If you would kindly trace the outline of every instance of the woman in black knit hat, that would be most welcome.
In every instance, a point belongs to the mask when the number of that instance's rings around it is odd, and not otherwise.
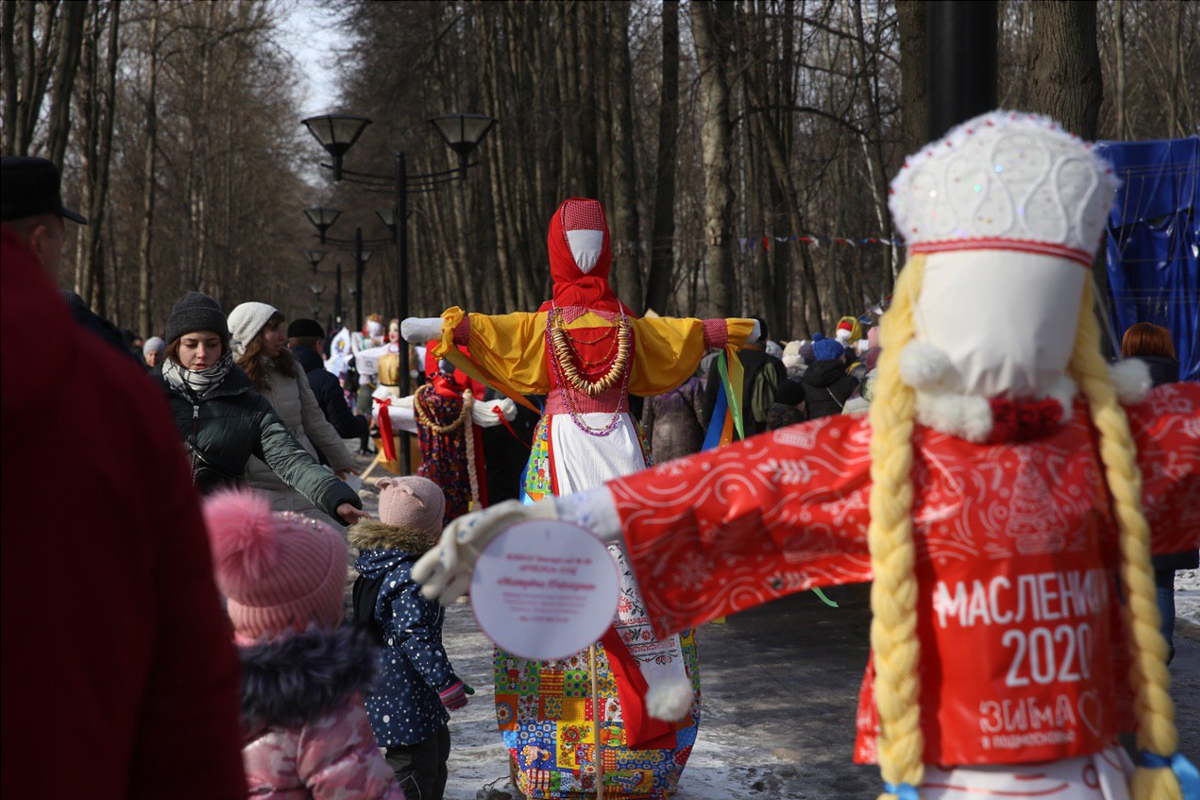
[[[189,292],[174,305],[168,322],[166,359],[152,374],[166,393],[190,460],[194,485],[203,493],[241,482],[251,454],[265,461],[280,478],[330,516],[349,524],[367,515],[361,511],[362,501],[352,489],[323,467],[300,446],[274,412],[270,403],[256,392],[250,379],[233,363],[227,321],[218,303],[200,292]]]

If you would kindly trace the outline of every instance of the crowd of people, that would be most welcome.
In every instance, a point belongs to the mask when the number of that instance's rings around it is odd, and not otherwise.
[[[226,313],[216,299],[192,290],[177,300],[162,331],[124,332],[92,313],[76,294],[54,294],[65,224],[87,221],[62,205],[58,167],[40,158],[3,159],[4,448],[10,467],[3,485],[6,655],[4,744],[7,760],[21,753],[24,767],[5,770],[4,787],[19,796],[54,769],[62,796],[153,796],[168,784],[174,797],[346,797],[441,800],[447,786],[451,715],[474,693],[457,675],[442,643],[443,608],[455,576],[438,576],[448,547],[468,547],[478,519],[502,520],[518,503],[576,496],[609,537],[622,577],[620,612],[602,641],[563,664],[496,655],[496,713],[517,788],[528,797],[666,798],[675,791],[702,722],[694,627],[701,613],[662,622],[663,588],[637,585],[648,549],[630,555],[617,542],[641,530],[628,517],[655,463],[677,462],[701,486],[719,458],[755,458],[724,445],[779,431],[843,434],[847,447],[869,427],[913,436],[913,419],[942,432],[920,397],[899,382],[934,368],[900,363],[907,339],[884,332],[873,314],[843,317],[831,333],[779,341],[762,318],[701,320],[643,316],[619,301],[606,283],[612,255],[602,205],[573,197],[554,214],[548,240],[555,296],[536,312],[491,316],[451,309],[438,318],[402,320],[371,314],[359,331],[327,331],[314,319],[287,320],[269,298],[242,302]],[[1049,388],[1038,403],[991,398],[987,432],[962,440],[996,444],[1005,419],[1019,420],[1016,442],[1068,427],[1074,394],[1048,411]],[[886,704],[865,737],[879,752],[890,794],[914,797],[922,774],[879,733],[908,713],[885,675],[874,694]],[[1142,322],[1125,333],[1122,356],[1143,360],[1156,387],[1180,377],[1168,330]],[[397,470],[395,428],[417,434],[420,472],[377,480],[378,519],[365,513],[358,450]],[[1195,547],[1155,554],[1153,565],[1162,635],[1172,644],[1174,571],[1198,566]],[[764,511],[779,495],[763,496],[758,521],[742,526],[701,505],[679,516],[705,529],[766,536],[781,521]],[[904,477],[870,494],[870,514],[885,513],[916,459],[905,445]],[[1095,409],[1107,396],[1082,360],[1070,362]],[[1014,553],[1047,552],[1045,524],[1034,522]],[[88,747],[69,751],[70,769],[55,769],[63,725]],[[414,394],[399,395],[399,353],[410,346]],[[62,530],[55,550],[31,530],[34,517]],[[844,508],[846,526],[866,513],[865,495]],[[49,664],[56,691],[29,693]],[[593,679],[574,705],[562,683]],[[871,670],[891,670],[894,650],[878,650]],[[887,416],[907,396],[906,423]],[[950,765],[966,751],[941,742]],[[1096,423],[1106,436],[1114,424],[1102,409]],[[32,348],[27,332],[54,331]],[[908,299],[899,304],[912,338]]]

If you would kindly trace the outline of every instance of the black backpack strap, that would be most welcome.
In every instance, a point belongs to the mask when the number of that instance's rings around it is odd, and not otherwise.
[[[384,632],[375,615],[375,611],[386,574],[386,572],[378,577],[371,578],[361,575],[355,580],[352,590],[353,621],[356,626],[369,631],[376,637],[381,639]]]

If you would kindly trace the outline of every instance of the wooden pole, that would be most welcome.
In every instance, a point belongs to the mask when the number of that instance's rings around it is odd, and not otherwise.
[[[596,780],[596,790],[595,795],[598,800],[604,800],[604,778],[603,761],[601,749],[601,711],[597,670],[596,647],[594,643],[589,648],[589,660],[591,679],[591,687],[593,710],[593,719],[594,757]]]

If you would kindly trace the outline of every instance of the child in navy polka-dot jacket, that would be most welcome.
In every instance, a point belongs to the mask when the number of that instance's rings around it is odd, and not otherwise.
[[[445,502],[443,491],[433,482],[419,476],[382,479],[378,485],[382,490],[378,521],[362,521],[349,530],[349,542],[360,551],[354,568],[361,574],[354,587],[354,612],[357,623],[372,630],[381,642],[379,685],[365,699],[369,718],[379,744],[387,749],[386,757],[410,800],[442,800],[446,783],[450,742],[448,710],[461,708],[467,704],[467,687],[456,675],[441,642],[444,609],[436,602],[423,598],[410,572],[417,559],[437,542],[441,532]]]

